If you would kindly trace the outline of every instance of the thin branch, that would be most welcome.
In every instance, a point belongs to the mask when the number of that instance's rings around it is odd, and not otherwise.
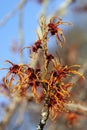
[[[49,98],[47,93],[45,98],[44,105],[44,109],[46,109],[42,112],[41,117],[40,123],[38,124],[37,129],[38,130],[43,130],[44,126],[45,126],[47,121],[49,117]]]
[[[87,116],[87,106],[79,103],[68,103],[70,104],[66,104],[65,107],[70,111],[83,115]]]
[[[47,107],[47,111],[42,113],[41,115],[42,117],[38,126],[37,125],[37,130],[43,130],[43,129],[46,124],[46,122],[49,116],[49,109]]]
[[[4,17],[1,21],[0,19],[0,27],[4,25],[11,17],[15,15],[18,10],[27,3],[28,0],[22,0],[14,9],[5,16]]]
[[[46,15],[47,6],[49,2],[49,0],[44,0],[42,4],[42,10],[40,12],[40,17],[42,15]]]
[[[19,45],[20,51],[23,47],[23,39],[24,41],[23,32],[23,9],[25,2],[24,4],[24,0],[21,0],[21,3],[23,3],[21,7],[19,9]],[[23,53],[21,53],[20,56],[20,62],[22,62],[23,58]]]
[[[16,98],[16,97],[12,99],[12,104],[11,102],[7,109],[7,111],[4,118],[2,122],[0,122],[0,130],[4,130],[4,129],[10,121],[11,119],[11,118],[17,109],[20,105],[19,105],[21,102],[20,98]]]
[[[74,0],[65,0],[64,3],[63,1],[54,13],[53,16],[58,16],[56,17],[61,16],[62,16],[66,14],[67,10],[67,8],[68,8],[70,4],[74,2]],[[51,15],[50,17],[52,17]]]

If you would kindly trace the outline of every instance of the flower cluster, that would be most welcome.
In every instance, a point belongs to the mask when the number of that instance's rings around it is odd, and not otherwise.
[[[45,25],[45,26],[47,30],[45,35],[44,32],[41,39],[39,35],[38,34],[38,39],[34,44],[34,45],[30,47],[26,47],[30,49],[30,53],[34,53],[35,54],[39,53],[39,49],[40,50],[43,52],[45,61],[43,65],[43,71],[40,66],[35,68],[31,67],[27,64],[15,64],[8,60],[5,62],[9,62],[11,65],[11,67],[7,69],[9,70],[5,78],[5,82],[8,87],[9,91],[10,89],[11,94],[15,94],[16,96],[27,97],[28,94],[29,96],[29,92],[32,92],[35,100],[37,102],[41,102],[45,101],[48,105],[50,114],[53,120],[57,116],[59,112],[66,111],[65,106],[64,108],[65,103],[68,103],[70,95],[69,87],[70,89],[72,86],[72,84],[67,81],[67,82],[65,81],[67,77],[74,75],[72,74],[77,74],[84,78],[85,77],[73,68],[78,67],[80,66],[78,65],[69,66],[65,65],[64,67],[61,63],[60,64],[57,60],[53,55],[48,52],[48,49],[47,44],[51,36],[56,36],[57,39],[61,46],[62,46],[62,43],[64,43],[65,39],[63,32],[61,28],[59,28],[59,25],[69,25],[70,23],[63,22],[62,19],[53,17],[48,24]],[[51,63],[51,68],[49,71],[49,66]],[[51,35],[49,38],[49,35],[50,33]]]

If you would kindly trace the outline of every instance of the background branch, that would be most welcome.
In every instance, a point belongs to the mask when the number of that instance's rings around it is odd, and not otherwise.
[[[0,27],[4,25],[10,18],[16,14],[16,12],[26,4],[28,0],[21,0],[21,2],[10,12],[5,16],[4,17],[1,21],[0,19]]]
[[[65,106],[69,111],[77,113],[83,115],[87,116],[87,106],[83,104],[79,103],[68,103],[70,104],[66,104]]]

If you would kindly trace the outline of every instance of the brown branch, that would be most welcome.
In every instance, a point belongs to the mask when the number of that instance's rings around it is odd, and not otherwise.
[[[68,110],[82,115],[87,116],[87,106],[80,103],[68,103],[70,104],[66,104],[65,106]]]
[[[41,117],[40,123],[38,124],[37,129],[38,130],[43,130],[43,129],[46,124],[47,119],[48,121],[49,115],[49,98],[47,93],[45,98],[44,105],[44,109],[46,109],[42,112]]]
[[[43,130],[43,129],[46,124],[46,122],[49,116],[49,110],[48,107],[46,112],[42,112],[41,117],[42,115],[42,117],[38,126],[37,125],[37,130]]]

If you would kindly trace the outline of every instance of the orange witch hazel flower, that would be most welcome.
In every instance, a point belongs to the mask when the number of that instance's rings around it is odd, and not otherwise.
[[[7,69],[8,71],[4,79],[4,81],[8,87],[9,91],[10,89],[12,93],[15,88],[13,86],[12,88],[14,80],[16,82],[17,83],[19,80],[19,82],[23,82],[22,81],[24,74],[24,68],[29,67],[27,65],[23,64],[18,64],[20,65],[16,64],[15,64],[8,60],[4,61],[7,62],[11,64],[11,67],[5,68],[1,68],[1,70]],[[16,81],[15,80],[16,78],[17,80],[17,76],[18,77],[18,81]],[[18,85],[16,84],[16,86]]]
[[[61,28],[57,27],[60,25],[73,25],[71,23],[67,22],[63,22],[61,18],[52,17],[50,20],[50,24],[49,22],[47,26],[48,26],[48,32],[50,32],[51,36],[55,35],[57,40],[60,42],[60,46],[62,47],[62,43],[66,42],[65,41],[65,37]],[[56,19],[57,22],[55,22]]]
[[[79,125],[79,119],[81,119],[81,115],[76,114],[78,113],[71,112],[69,112],[65,114],[66,123],[69,128],[70,128],[74,125]]]
[[[40,39],[40,37],[38,33],[39,32],[36,32],[38,37],[38,40],[33,44],[35,45],[29,46],[22,48],[20,52],[22,52],[25,48],[29,48],[30,50],[30,54],[33,52],[37,53],[40,48],[41,50],[42,46],[42,39]]]

